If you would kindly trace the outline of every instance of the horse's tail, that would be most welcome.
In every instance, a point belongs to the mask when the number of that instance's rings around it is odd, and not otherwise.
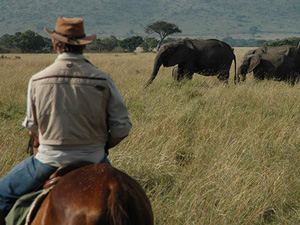
[[[110,192],[108,198],[107,204],[109,215],[109,220],[111,225],[127,225],[128,217],[128,215],[126,207],[127,193],[122,190],[123,188],[121,184],[117,180],[113,180],[113,181],[109,183],[109,190]]]
[[[110,217],[110,224],[115,225],[152,225],[154,224],[152,211],[151,204],[144,191],[140,185],[133,179],[124,173],[116,169],[117,174],[114,178],[109,184],[109,188],[110,192],[108,198],[107,205]]]

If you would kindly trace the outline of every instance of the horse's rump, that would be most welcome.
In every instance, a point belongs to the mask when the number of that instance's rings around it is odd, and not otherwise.
[[[92,225],[101,224],[124,225],[130,224],[149,225],[153,225],[153,214],[150,202],[141,186],[131,177],[109,165],[103,164],[91,164],[77,169],[63,176],[46,198],[32,223],[34,225],[61,224],[66,225],[70,224],[75,225]]]

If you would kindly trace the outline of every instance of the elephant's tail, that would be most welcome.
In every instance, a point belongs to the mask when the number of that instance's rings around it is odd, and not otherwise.
[[[235,66],[234,73],[234,84],[236,84],[236,80],[240,81],[239,80],[238,76],[237,78],[236,65],[236,57],[234,53],[233,52],[234,59],[233,57],[234,63],[234,68]]]

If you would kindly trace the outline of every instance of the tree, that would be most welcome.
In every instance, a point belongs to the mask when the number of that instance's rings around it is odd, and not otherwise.
[[[101,40],[99,39],[95,39],[91,44],[87,45],[86,50],[88,52],[100,52],[101,50]]]
[[[7,34],[3,35],[0,39],[0,46],[4,47],[5,48],[11,49],[14,48],[13,39],[14,36],[12,35]]]
[[[109,38],[99,39],[97,39],[92,43],[88,45],[87,46],[87,51],[94,52],[110,52],[117,47],[118,47],[118,42],[119,42],[115,36],[113,35],[112,34]]]
[[[300,41],[300,39],[296,37],[294,37],[292,38],[283,39],[272,41],[270,41],[263,44],[266,46],[275,46],[290,45],[297,47],[299,45]]]
[[[139,46],[144,42],[142,37],[140,36],[132,36],[134,37],[127,38],[123,40],[121,40],[119,44],[120,44],[120,46],[126,50],[130,51],[128,52],[133,52],[136,48],[137,47]]]
[[[52,44],[51,39],[43,37],[36,33],[30,30],[25,31],[24,33],[20,32],[16,32],[15,35],[10,35],[6,34],[1,37],[0,40],[0,45],[2,48],[2,52],[4,48],[5,51],[14,52],[20,52],[24,53],[28,52],[30,53],[43,52],[51,52],[52,46]]]
[[[156,33],[160,36],[160,40],[157,47],[157,50],[159,50],[164,39],[168,36],[176,33],[180,33],[182,32],[178,27],[177,25],[163,21],[158,21],[151,24],[147,25],[145,32],[149,34]]]
[[[159,41],[155,38],[144,38],[144,41],[141,46],[145,52],[149,52],[153,50],[156,46],[157,48],[158,42]]]
[[[118,42],[117,38],[113,35],[112,34],[109,38],[105,38],[101,41],[101,45],[102,51],[105,50],[111,52],[114,48],[118,47]]]
[[[15,47],[21,49],[22,53],[28,52],[30,53],[37,52],[41,52],[41,48],[42,49],[47,46],[48,43],[47,42],[43,37],[36,33],[30,30],[27,30],[27,31],[23,33],[19,32],[16,32],[13,38],[13,43]]]

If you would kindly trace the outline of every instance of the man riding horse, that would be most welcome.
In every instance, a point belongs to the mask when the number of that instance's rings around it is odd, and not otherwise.
[[[129,133],[132,126],[125,103],[109,74],[95,67],[83,54],[83,50],[96,39],[96,35],[86,35],[84,31],[83,18],[74,18],[58,17],[54,31],[45,28],[45,32],[51,36],[54,49],[59,55],[53,64],[36,74],[30,79],[28,87],[27,110],[27,115],[22,125],[29,129],[31,135],[38,139],[40,145],[36,154],[26,159],[14,167],[0,182],[0,225],[5,224],[4,219],[18,198],[27,193],[34,191],[42,185],[57,168],[75,162],[110,163],[105,154],[105,150],[113,147],[120,143]]]

